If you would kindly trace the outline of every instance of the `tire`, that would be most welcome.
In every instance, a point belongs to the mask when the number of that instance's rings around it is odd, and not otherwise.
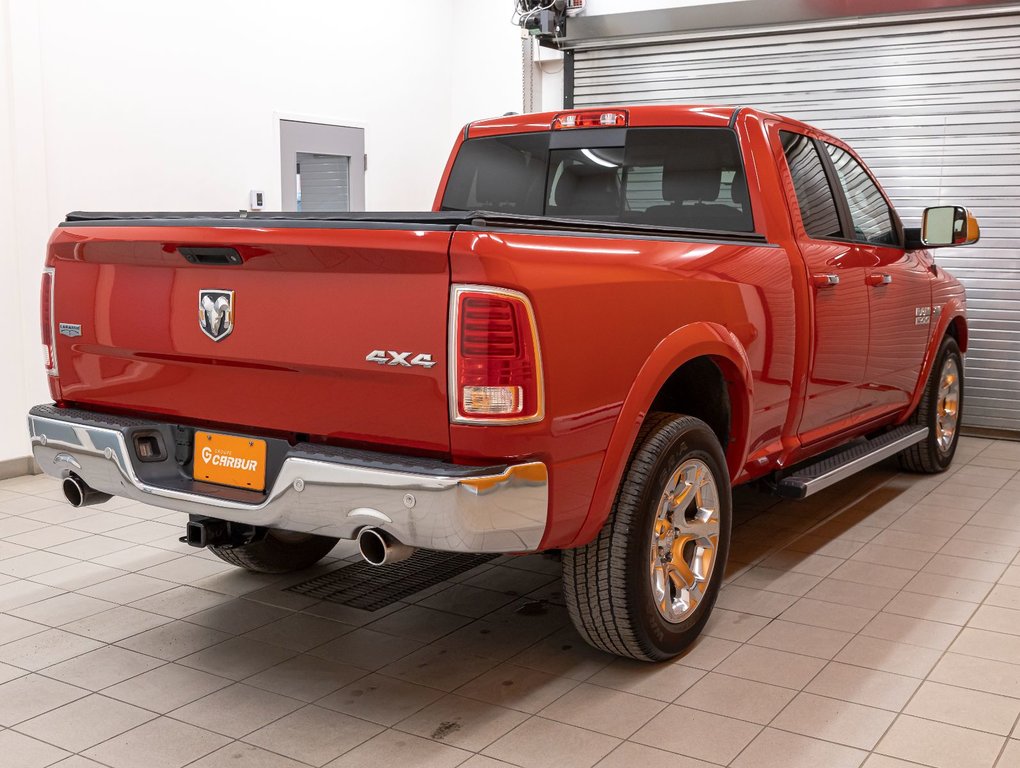
[[[253,572],[277,574],[305,569],[315,564],[333,549],[339,539],[310,534],[306,534],[284,531],[268,530],[262,538],[240,546],[208,546],[217,557],[228,563]]]
[[[934,474],[943,472],[950,466],[956,451],[959,435],[959,426],[964,400],[964,370],[959,346],[954,338],[947,335],[941,344],[920,401],[908,423],[929,427],[929,434],[925,439],[901,452],[898,457],[899,463],[904,470],[917,473]],[[951,385],[945,388],[947,377],[956,375],[955,388]],[[953,432],[948,436],[945,429],[951,423]],[[951,418],[947,413],[947,409],[954,411]],[[950,401],[955,393],[955,402]]]
[[[595,540],[584,547],[563,551],[563,593],[573,625],[588,643],[609,653],[644,661],[663,661],[677,656],[697,637],[708,619],[722,581],[729,547],[731,520],[731,490],[723,451],[712,429],[694,417],[652,412],[643,425],[608,520]],[[698,472],[709,473],[714,493],[706,483],[702,492],[691,494],[665,519],[665,496],[671,487],[690,489]],[[676,560],[687,562],[685,584],[694,576],[696,584],[686,592],[665,575]],[[682,531],[677,528],[679,510],[683,511]],[[679,569],[672,569],[673,575],[681,578]],[[670,552],[669,567],[663,558]],[[684,609],[683,594],[689,597]]]

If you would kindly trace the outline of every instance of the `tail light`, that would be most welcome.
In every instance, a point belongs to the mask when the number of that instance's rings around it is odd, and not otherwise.
[[[49,375],[56,376],[58,372],[57,365],[53,313],[54,279],[54,270],[50,268],[44,270],[42,276],[40,304],[40,318],[45,370]]]
[[[460,285],[453,288],[451,299],[450,402],[452,422],[461,423],[494,423],[517,424],[542,420],[544,414],[544,397],[541,361],[534,312],[525,294],[510,290],[484,286]]]

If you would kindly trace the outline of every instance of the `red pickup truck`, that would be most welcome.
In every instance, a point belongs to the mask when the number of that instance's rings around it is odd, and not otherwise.
[[[504,117],[472,123],[458,137],[430,214],[72,213],[50,239],[42,290],[42,329],[53,404],[32,408],[29,419],[35,457],[77,507],[121,496],[190,514],[186,540],[244,568],[275,573],[310,566],[342,539],[356,539],[366,560],[377,565],[405,557],[416,547],[474,553],[561,552],[564,596],[579,632],[599,649],[640,659],[669,659],[693,640],[709,616],[722,579],[731,526],[731,486],[761,478],[787,497],[804,497],[894,453],[908,470],[939,473],[951,463],[957,442],[967,333],[964,289],[935,263],[926,247],[975,242],[978,224],[963,207],[927,208],[922,230],[907,230],[876,180],[846,143],[800,122],[744,107],[644,106]]]

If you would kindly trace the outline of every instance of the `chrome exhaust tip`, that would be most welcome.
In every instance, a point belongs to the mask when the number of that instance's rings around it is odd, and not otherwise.
[[[71,475],[63,480],[62,487],[63,494],[70,505],[76,508],[104,503],[113,497],[109,494],[99,492],[89,486],[77,476]]]
[[[403,544],[389,534],[377,528],[365,527],[358,532],[357,543],[359,552],[366,562],[374,566],[380,566],[405,560],[412,556],[417,548]]]

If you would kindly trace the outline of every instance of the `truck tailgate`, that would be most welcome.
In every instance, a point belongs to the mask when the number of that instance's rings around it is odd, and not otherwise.
[[[55,269],[53,308],[60,398],[68,403],[176,417],[187,423],[221,425],[439,452],[449,451],[446,359],[450,224],[380,222],[225,224],[167,219],[148,222],[67,223],[51,239],[48,265]],[[232,322],[224,324],[228,302]],[[227,257],[239,263],[214,263]]]

